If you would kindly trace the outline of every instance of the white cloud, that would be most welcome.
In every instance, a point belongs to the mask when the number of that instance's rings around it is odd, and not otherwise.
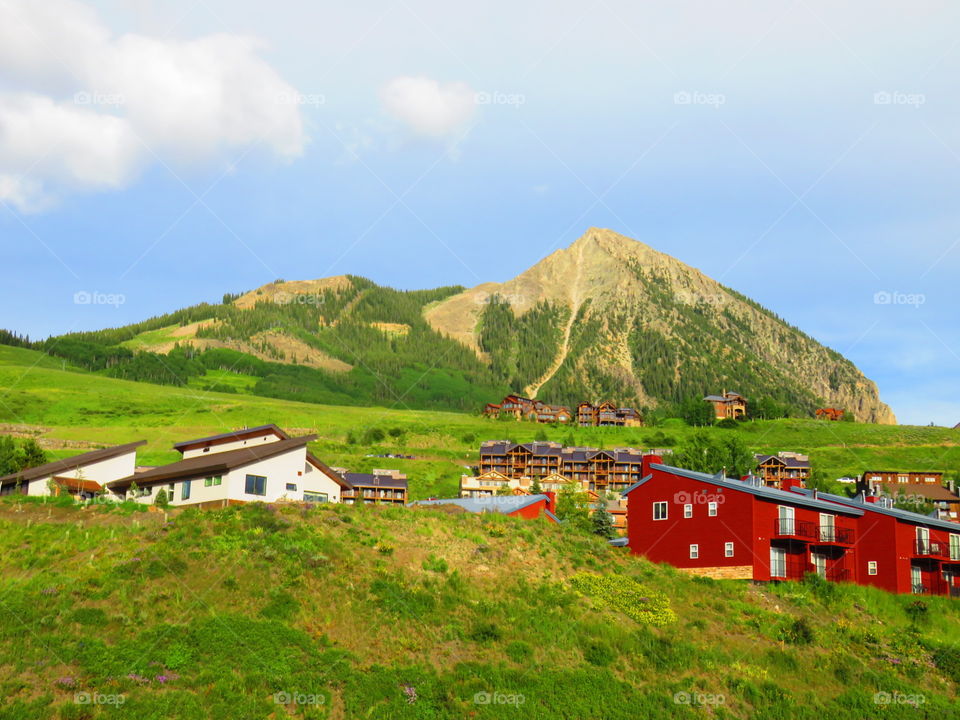
[[[291,101],[299,94],[256,54],[261,45],[254,39],[226,34],[209,35],[192,40],[157,39],[135,34],[114,37],[91,10],[75,0],[0,0],[0,198],[26,211],[40,209],[64,191],[121,188],[132,182],[145,165],[159,158],[165,163],[190,164],[216,162],[226,164],[255,141],[283,160],[301,154],[306,140],[298,103]]]
[[[385,109],[390,115],[404,123],[414,134],[437,138],[447,137],[462,130],[476,112],[476,94],[466,83],[452,83],[442,84],[435,80],[425,77],[412,77],[404,76],[393,79],[381,90],[381,100]]]

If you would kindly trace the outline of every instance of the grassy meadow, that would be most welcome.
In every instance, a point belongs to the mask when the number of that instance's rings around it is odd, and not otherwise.
[[[374,506],[281,507],[254,505],[220,511],[174,510],[167,516],[126,505],[76,506],[1,498],[0,508],[0,720],[116,718],[143,720],[355,718],[644,720],[698,718],[788,720],[956,717],[960,676],[960,606],[952,599],[895,596],[867,588],[809,581],[762,587],[697,579],[609,547],[603,540],[542,521]]]
[[[532,440],[537,437],[592,446],[674,447],[681,444],[696,431],[720,434],[738,433],[754,452],[798,451],[810,454],[814,468],[830,478],[856,474],[866,469],[898,468],[960,470],[960,431],[944,428],[872,425],[797,419],[746,422],[736,429],[692,429],[679,420],[668,420],[654,428],[556,428],[523,422],[491,420],[471,414],[406,409],[400,397],[393,407],[344,407],[303,403],[204,389],[217,381],[241,388],[246,377],[225,372],[194,380],[193,386],[175,387],[120,380],[70,368],[61,361],[31,350],[0,346],[0,432],[34,435],[57,458],[91,448],[143,439],[148,441],[140,456],[144,464],[159,464],[176,460],[173,442],[239,428],[273,422],[296,433],[317,433],[318,439],[311,447],[327,463],[360,471],[381,467],[399,469],[409,474],[413,498],[455,495],[460,476],[476,463],[479,443],[486,439]],[[389,453],[416,456],[415,460],[369,457]]]

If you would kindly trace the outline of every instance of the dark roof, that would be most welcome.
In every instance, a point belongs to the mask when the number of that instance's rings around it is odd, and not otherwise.
[[[943,475],[943,471],[939,470],[865,470],[863,474],[865,475],[874,473],[877,474],[885,474],[906,475],[912,474],[919,475]]]
[[[861,495],[856,498],[849,498],[821,492],[818,497],[827,499],[829,502],[843,505],[863,511],[869,511],[894,517],[905,521],[946,530],[955,533],[960,529],[959,524],[908,511],[895,508],[887,508],[875,503],[866,502]],[[812,493],[810,489],[794,488],[792,492],[803,494]]]
[[[184,441],[174,444],[173,448],[181,452],[195,447],[218,444],[222,442],[226,442],[260,436],[269,431],[274,433],[282,440],[290,439],[290,436],[275,424],[268,424],[249,428],[245,428],[238,430],[202,438]]]
[[[176,479],[186,479],[224,473],[230,470],[281,454],[294,449],[305,446],[309,442],[316,439],[317,435],[309,435],[239,449],[196,456],[107,483],[111,489],[125,489],[135,482],[140,486]]]
[[[409,486],[406,478],[398,478],[388,475],[382,475],[370,473],[356,473],[348,472],[343,475],[344,479],[354,488],[359,487],[400,488],[405,489]]]
[[[26,482],[45,477],[57,475],[84,466],[125,454],[145,444],[145,440],[101,449],[85,453],[32,468],[27,469],[0,478],[0,483],[7,483],[19,481]]]
[[[855,508],[840,508],[834,503],[790,491],[785,491],[760,485],[753,485],[739,480],[727,478],[720,473],[713,475],[673,467],[661,464],[652,464],[650,468],[680,476],[713,484],[725,489],[729,489],[747,493],[768,500],[776,502],[796,504],[821,510],[825,510],[858,516],[863,514],[862,510]],[[622,492],[621,496],[626,495],[652,478],[651,474]]]
[[[759,454],[755,455],[756,463],[762,464],[770,460],[775,460],[781,462],[785,467],[796,468],[810,468],[810,460],[802,461],[792,457],[784,457],[777,455],[769,455]]]
[[[960,496],[952,492],[947,488],[941,485],[933,483],[882,483],[877,483],[877,487],[887,494],[893,497],[903,494],[913,494],[922,496],[935,501],[960,502]]]
[[[534,495],[504,496],[492,496],[480,498],[459,498],[424,500],[416,501],[409,505],[432,506],[453,505],[461,507],[472,513],[494,512],[509,514],[541,501],[549,500],[548,495],[536,494]]]

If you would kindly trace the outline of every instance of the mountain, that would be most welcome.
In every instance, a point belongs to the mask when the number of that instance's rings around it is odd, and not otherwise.
[[[486,283],[448,298],[427,310],[426,317],[434,329],[465,344],[514,380],[530,396],[559,402],[577,398],[597,399],[609,397],[646,407],[730,388],[751,397],[766,396],[810,411],[823,404],[847,409],[863,422],[895,423],[892,411],[880,401],[877,387],[850,362],[750,300],[670,256],[610,230],[591,228],[568,248],[558,250],[516,278],[504,283]],[[509,335],[519,336],[525,324],[542,324],[546,315],[553,319],[533,368],[520,357],[540,347],[509,343]]]
[[[279,280],[241,295],[225,295],[222,303],[194,306],[123,328],[62,336],[30,345],[90,370],[127,379],[202,387],[319,403],[473,410],[512,391],[563,404],[608,399],[645,409],[662,408],[667,412],[728,388],[750,397],[756,408],[782,408],[803,416],[824,405],[844,408],[863,422],[894,423],[892,411],[879,400],[877,388],[850,362],[750,300],[664,253],[611,231],[592,228],[568,248],[559,250],[509,282],[401,292],[353,275],[302,281]],[[8,333],[6,342],[24,344],[22,339]]]

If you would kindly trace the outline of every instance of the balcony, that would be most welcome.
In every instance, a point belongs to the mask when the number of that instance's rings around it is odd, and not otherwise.
[[[914,594],[931,595],[948,595],[953,593],[954,588],[951,588],[944,579],[938,576],[931,575],[923,578],[920,582],[913,583],[912,590]]]
[[[919,539],[914,540],[914,557],[918,557],[938,559],[950,559],[949,547],[943,543],[934,541]]]
[[[774,522],[774,537],[795,539],[818,545],[852,545],[854,541],[854,532],[850,529],[819,525],[815,522],[798,520],[787,518],[776,518]]]
[[[799,553],[790,553],[785,555],[781,561],[771,563],[771,579],[783,581],[802,581],[807,571],[808,564],[804,555]]]

